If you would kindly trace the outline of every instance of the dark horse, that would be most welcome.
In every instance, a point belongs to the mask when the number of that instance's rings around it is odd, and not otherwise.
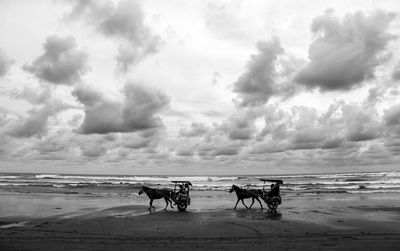
[[[150,200],[148,211],[149,210],[153,209],[152,208],[156,209],[155,208],[152,204],[154,199],[160,199],[164,198],[166,205],[164,209],[165,211],[167,208],[169,203],[170,203],[170,207],[173,209],[171,197],[172,199],[174,196],[172,191],[168,189],[161,189],[151,188],[143,185],[138,194],[140,195],[144,192],[146,193]]]
[[[251,209],[251,208],[254,203],[255,198],[259,203],[261,207],[262,210],[263,208],[262,204],[258,197],[262,195],[262,190],[252,189],[243,189],[233,184],[231,189],[229,191],[231,194],[234,190],[236,194],[238,199],[235,205],[234,210],[236,210],[237,204],[240,202],[238,201],[242,201],[242,203],[247,209]],[[251,207],[247,207],[244,202],[244,201],[242,200],[248,198],[252,198],[252,202],[250,206]]]

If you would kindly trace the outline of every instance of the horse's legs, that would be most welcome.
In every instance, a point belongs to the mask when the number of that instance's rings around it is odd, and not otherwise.
[[[172,201],[169,197],[168,200],[170,202],[170,206],[173,210],[174,208],[172,205]]]
[[[155,208],[153,205],[152,207],[153,199],[150,199],[150,204],[149,202],[150,208],[149,206],[148,210],[151,210],[151,208]]]
[[[239,197],[235,205],[234,210],[236,210],[237,204],[238,204],[240,200]]]
[[[167,209],[169,202],[167,198],[168,197],[164,197],[164,199],[166,203],[166,205],[164,209],[165,211]]]
[[[243,200],[244,199],[241,199],[242,203],[246,208],[247,210],[248,208],[245,204]]]
[[[253,207],[254,201],[254,197],[252,197],[252,202],[248,209],[251,209],[252,205]]]
[[[261,207],[262,210],[263,208],[262,203],[261,202],[257,196],[256,199],[259,203]]]

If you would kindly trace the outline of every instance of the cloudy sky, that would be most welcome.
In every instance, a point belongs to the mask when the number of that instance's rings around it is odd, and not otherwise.
[[[78,1],[54,0],[40,1],[18,0],[1,0],[0,6],[0,172],[34,172],[124,174],[255,174],[336,172],[400,170],[400,1],[358,0],[329,1],[317,0],[250,1],[122,0],[84,0]]]

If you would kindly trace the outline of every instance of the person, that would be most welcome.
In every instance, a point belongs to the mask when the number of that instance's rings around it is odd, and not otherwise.
[[[274,184],[271,184],[271,190],[268,192],[268,196],[278,196],[280,192],[279,184],[278,182]]]
[[[179,186],[179,190],[177,194],[177,198],[180,199],[187,194],[187,193],[186,189],[184,185],[180,184]]]

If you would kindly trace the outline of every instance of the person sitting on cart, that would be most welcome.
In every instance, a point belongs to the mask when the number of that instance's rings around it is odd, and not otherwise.
[[[280,189],[278,181],[277,183],[273,184],[271,184],[271,189],[267,194],[267,196],[271,196],[269,197],[275,196],[279,196],[280,192]]]
[[[185,186],[180,184],[179,186],[179,190],[177,194],[179,198],[183,196],[186,196],[187,194],[187,190],[188,190],[186,186],[187,186],[185,183]]]

